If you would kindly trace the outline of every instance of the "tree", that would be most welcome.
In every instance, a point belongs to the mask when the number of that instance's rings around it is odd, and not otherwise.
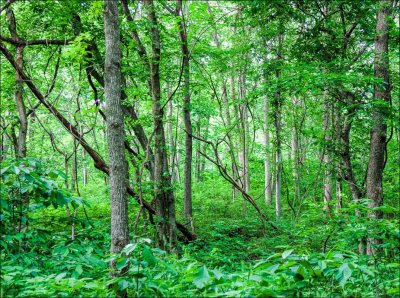
[[[14,96],[18,111],[19,117],[19,129],[18,138],[16,141],[16,155],[20,158],[26,157],[27,147],[26,143],[28,130],[28,122],[26,108],[25,103],[23,97],[23,87],[22,80],[19,74],[16,72],[15,85],[15,91]],[[14,14],[12,10],[8,8],[7,13],[8,25],[10,33],[13,39],[20,40],[17,31],[17,26]],[[20,68],[23,68],[24,54],[25,45],[16,45],[16,62]]]
[[[389,34],[388,25],[390,16],[390,12],[392,3],[388,0],[381,0],[379,3],[379,9],[377,15],[375,46],[374,72],[375,78],[382,80],[382,85],[374,85],[374,107],[372,113],[372,127],[370,133],[370,152],[369,157],[366,183],[367,187],[366,193],[368,198],[372,200],[368,206],[372,209],[383,205],[383,188],[382,184],[383,178],[383,171],[385,167],[385,155],[387,144],[387,129],[385,108],[389,107],[391,100],[391,90],[389,74]],[[371,255],[375,253],[377,240],[370,238],[368,243],[367,254]],[[374,218],[382,218],[382,212],[373,209],[369,215]]]
[[[282,27],[278,34],[277,41],[277,55],[276,59],[278,62],[278,66],[275,71],[277,82],[277,88],[274,95],[274,100],[273,102],[275,110],[274,113],[274,120],[276,136],[276,168],[277,166],[276,175],[276,180],[275,211],[278,218],[282,216],[281,203],[281,197],[282,175],[282,166],[283,168],[282,160],[282,151],[281,126],[282,122],[281,117],[282,99],[281,92],[279,84],[279,80],[281,76],[281,71],[279,67],[280,62],[281,64],[282,58],[283,36]]]
[[[185,17],[183,13],[182,4],[182,0],[177,0],[175,15],[180,18],[178,19],[179,29],[179,35],[181,43],[183,76],[184,78],[184,104],[183,108],[185,131],[186,131],[185,140],[185,155],[184,178],[184,210],[185,224],[191,227],[194,234],[194,229],[192,209],[192,151],[192,134],[191,113],[190,90],[190,64],[188,44],[187,38]]]
[[[105,81],[105,89],[107,121],[107,136],[110,170],[110,195],[111,217],[111,253],[119,253],[129,242],[128,215],[127,189],[128,183],[128,174],[127,163],[125,159],[125,136],[123,112],[121,104],[121,58],[120,37],[117,0],[104,0],[104,25],[106,46],[105,69],[104,67]],[[112,270],[112,274],[115,274],[116,265],[115,261],[110,263]]]
[[[151,75],[151,85],[152,109],[154,128],[154,150],[155,172],[154,178],[155,182],[155,194],[154,199],[156,206],[157,214],[160,218],[158,225],[158,241],[160,247],[175,252],[177,239],[176,230],[175,203],[171,182],[171,177],[169,171],[163,120],[163,107],[161,103],[160,66],[161,44],[154,4],[152,0],[146,0],[144,3],[146,7],[148,20],[151,26],[150,29],[152,56],[150,65]]]

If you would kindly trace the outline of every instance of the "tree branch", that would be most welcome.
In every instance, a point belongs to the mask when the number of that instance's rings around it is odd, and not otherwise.
[[[72,40],[74,39],[54,40],[49,39],[39,40],[31,40],[15,39],[1,35],[0,36],[0,40],[3,41],[7,42],[15,46],[19,46],[38,45],[66,45],[71,44]]]

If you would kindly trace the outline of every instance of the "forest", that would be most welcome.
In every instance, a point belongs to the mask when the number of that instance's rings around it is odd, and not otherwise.
[[[1,131],[0,174],[0,297],[400,297],[400,187],[399,0],[213,0],[0,0],[0,127]]]

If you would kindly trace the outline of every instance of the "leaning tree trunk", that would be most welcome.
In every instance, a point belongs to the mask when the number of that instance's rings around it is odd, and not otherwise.
[[[106,48],[105,67],[105,88],[107,123],[107,138],[109,155],[110,185],[111,223],[111,253],[118,253],[129,243],[127,190],[128,182],[128,170],[127,163],[125,159],[125,137],[123,111],[121,104],[121,62],[120,35],[118,19],[118,4],[117,0],[104,0],[104,20]],[[112,275],[116,275],[116,266],[115,262],[111,262]]]
[[[383,203],[383,191],[382,184],[383,172],[385,164],[385,160],[387,125],[384,118],[384,112],[380,105],[374,105],[372,116],[372,127],[370,133],[370,151],[367,175],[367,196],[371,201],[368,207],[373,208],[380,207]],[[374,68],[375,78],[383,80],[383,86],[376,85],[374,88],[374,99],[384,101],[388,106],[391,100],[389,74],[389,67],[388,48],[389,40],[388,19],[390,16],[390,9],[391,1],[385,0],[381,0],[377,18],[375,45],[375,53]],[[372,255],[376,252],[376,245],[379,242],[375,239],[369,237],[367,249],[367,254]],[[372,210],[370,216],[374,218],[381,218],[382,214],[380,211]]]

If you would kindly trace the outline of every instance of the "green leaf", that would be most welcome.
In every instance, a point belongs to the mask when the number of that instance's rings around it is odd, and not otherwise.
[[[282,254],[282,259],[286,259],[293,251],[293,249],[289,249],[291,250],[285,250]]]
[[[20,168],[14,165],[13,166],[13,172],[17,175],[19,175],[20,172]]]
[[[210,276],[206,267],[204,266],[202,266],[199,271],[199,272],[193,281],[193,282],[196,286],[198,289],[202,289],[209,280],[210,278]]]
[[[394,287],[396,288],[392,288],[387,290],[387,294],[395,294],[400,293],[400,287]]]
[[[267,268],[267,270],[270,274],[274,274],[277,269],[279,268],[280,264],[273,264],[273,265]]]
[[[123,249],[121,252],[127,254],[125,255],[129,255],[137,246],[137,244],[127,244]]]
[[[56,201],[58,205],[62,206],[68,204],[69,200],[70,201],[61,191],[57,191],[56,194]]]
[[[121,291],[124,291],[126,289],[130,286],[130,284],[127,280],[123,280],[118,283],[119,287],[120,292]]]
[[[8,171],[11,166],[7,166],[9,167],[6,167],[2,169],[1,168],[0,175],[2,175]]]
[[[338,272],[335,277],[341,287],[345,287],[344,286],[349,278],[350,278],[352,274],[352,270],[351,270],[346,262],[339,267]]]
[[[118,261],[116,264],[116,266],[117,270],[121,270],[122,269],[128,265],[128,259],[124,257],[125,258],[123,258],[119,260]]]
[[[174,268],[164,261],[163,260],[159,260],[161,264],[165,266],[166,269],[170,272],[175,275],[176,273],[177,275],[177,271]]]
[[[79,277],[83,272],[82,266],[80,265],[79,265],[74,269],[76,270],[72,273],[72,277],[76,278],[77,280]]]
[[[219,280],[222,278],[223,278],[223,274],[220,270],[216,269],[212,270],[212,272],[213,272],[216,279]]]
[[[66,272],[63,272],[59,274],[55,277],[55,279],[57,282],[64,278],[67,274]]]
[[[154,267],[156,265],[157,261],[157,260],[154,256],[152,252],[148,247],[144,247],[142,254],[143,254],[143,259],[148,263],[149,267]]]

